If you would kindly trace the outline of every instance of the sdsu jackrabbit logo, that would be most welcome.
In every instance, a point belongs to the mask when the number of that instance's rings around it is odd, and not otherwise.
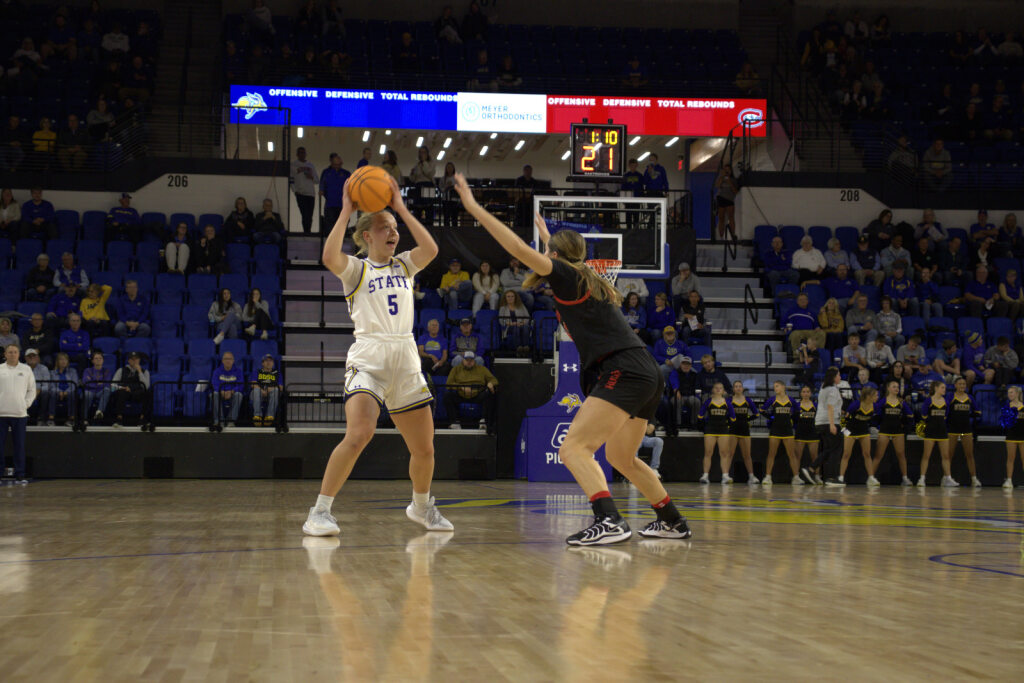
[[[567,414],[570,414],[581,406],[582,402],[578,394],[572,393],[564,396],[559,400],[558,405],[566,407]]]
[[[234,103],[234,107],[243,109],[246,113],[245,120],[250,120],[254,115],[260,111],[267,109],[267,105],[260,93],[253,93],[247,92],[244,96],[240,97],[237,102]]]

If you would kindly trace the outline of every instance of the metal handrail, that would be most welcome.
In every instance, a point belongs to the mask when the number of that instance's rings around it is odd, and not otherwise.
[[[764,348],[765,365],[764,368],[765,387],[767,392],[769,376],[769,369],[773,363],[773,353],[770,344],[766,344]]]
[[[722,273],[728,273],[728,265],[730,258],[735,261],[737,257],[738,249],[738,241],[727,238],[723,240],[723,258]]]
[[[757,300],[749,283],[744,285],[744,316],[743,333],[745,336],[748,332],[747,318],[749,317],[753,324],[758,324],[759,317],[759,313],[756,307]]]

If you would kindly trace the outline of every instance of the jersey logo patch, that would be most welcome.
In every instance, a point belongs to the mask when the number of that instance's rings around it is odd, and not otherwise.
[[[563,406],[566,408],[567,414],[570,414],[582,405],[582,402],[578,394],[572,393],[573,394],[568,394],[562,397],[558,403],[559,406]]]

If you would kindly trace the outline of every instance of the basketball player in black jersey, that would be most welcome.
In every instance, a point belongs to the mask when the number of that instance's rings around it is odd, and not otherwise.
[[[602,469],[594,459],[594,453],[604,444],[607,461],[640,490],[654,508],[657,518],[640,531],[641,536],[682,539],[692,536],[687,523],[676,509],[654,471],[636,456],[649,420],[653,419],[663,393],[664,381],[657,363],[640,338],[628,325],[617,307],[621,297],[613,287],[585,264],[586,245],[581,235],[568,229],[550,236],[543,218],[537,215],[535,220],[544,253],[536,251],[476,202],[463,174],[455,174],[455,188],[467,210],[507,252],[533,271],[523,284],[527,288],[544,278],[555,293],[556,312],[578,348],[582,367],[582,389],[588,396],[576,414],[559,451],[559,456],[589,498],[595,517],[591,526],[565,539],[571,545],[602,545],[627,540],[631,535],[630,527],[615,507]]]

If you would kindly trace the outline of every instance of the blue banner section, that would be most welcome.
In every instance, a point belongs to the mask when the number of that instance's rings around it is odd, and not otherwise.
[[[290,121],[292,126],[318,126],[436,130],[457,130],[457,93],[349,90],[314,88],[289,88],[274,86],[248,86],[232,85],[230,89],[231,102],[234,107],[230,123],[266,125],[284,125]]]

